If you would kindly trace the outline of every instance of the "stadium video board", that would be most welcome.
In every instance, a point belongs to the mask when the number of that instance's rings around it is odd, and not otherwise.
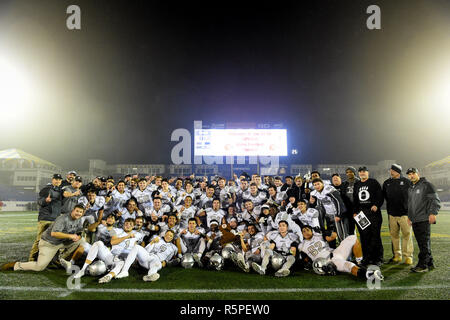
[[[287,156],[287,134],[286,129],[195,129],[194,138],[194,152],[195,156]]]

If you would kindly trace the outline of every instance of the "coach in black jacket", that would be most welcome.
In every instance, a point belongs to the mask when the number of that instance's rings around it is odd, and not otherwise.
[[[359,168],[358,172],[361,180],[356,182],[354,186],[354,217],[362,210],[370,222],[370,225],[363,230],[357,225],[360,235],[363,254],[363,265],[372,264],[380,266],[383,262],[383,248],[381,238],[381,228],[382,222],[381,207],[384,201],[381,187],[377,180],[369,177],[369,170],[365,166]]]
[[[419,172],[417,168],[411,168],[407,170],[408,177],[412,183],[408,191],[408,214],[409,222],[412,226],[419,248],[418,265],[410,270],[414,272],[426,272],[434,267],[433,259],[431,253],[430,225],[436,223],[436,216],[441,207],[439,198],[434,186],[424,178],[419,176]]]
[[[397,263],[402,262],[402,258],[405,258],[405,264],[410,265],[413,263],[412,258],[413,253],[412,230],[411,226],[408,223],[408,189],[412,183],[409,180],[401,175],[402,167],[396,163],[391,166],[390,172],[391,178],[384,181],[382,189],[383,191],[383,196],[386,201],[389,224],[389,229],[391,237],[394,257],[390,261]],[[400,230],[402,236],[401,247],[400,244]]]
[[[31,249],[29,257],[29,261],[36,261],[38,252],[39,251],[38,247],[40,239],[42,234],[56,219],[60,215],[62,206],[62,192],[60,186],[62,182],[62,176],[59,174],[54,174],[52,178],[52,182],[47,185],[42,189],[40,190],[38,200],[37,202],[39,206],[38,225],[37,237]]]

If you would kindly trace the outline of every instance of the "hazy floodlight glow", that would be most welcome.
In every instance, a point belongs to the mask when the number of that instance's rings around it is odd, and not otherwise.
[[[16,121],[25,118],[29,115],[30,107],[32,100],[32,87],[24,72],[23,72],[14,65],[10,63],[4,58],[0,56],[0,123],[3,125],[12,125],[11,121]]]
[[[286,129],[195,129],[194,146],[194,152],[195,156],[287,156],[287,134]]]
[[[435,88],[431,94],[431,102],[434,107],[440,112],[450,116],[450,74],[447,73],[445,79],[439,79],[434,86]]]

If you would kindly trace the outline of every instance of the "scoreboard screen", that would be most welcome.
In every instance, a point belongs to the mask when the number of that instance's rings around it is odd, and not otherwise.
[[[287,156],[287,134],[286,129],[195,129],[194,140],[194,152],[195,156]]]

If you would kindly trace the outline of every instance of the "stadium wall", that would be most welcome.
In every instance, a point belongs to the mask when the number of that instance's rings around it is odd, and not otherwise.
[[[33,202],[25,201],[1,201],[0,210],[1,211],[29,211],[33,206]]]

